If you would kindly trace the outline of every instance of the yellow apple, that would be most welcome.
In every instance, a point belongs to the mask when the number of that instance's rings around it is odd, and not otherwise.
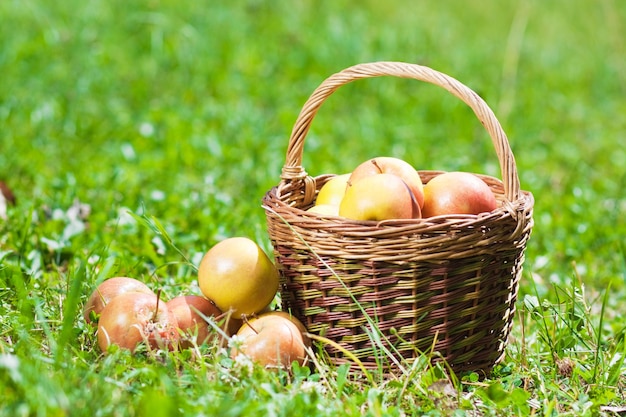
[[[262,314],[247,321],[236,334],[241,341],[241,345],[231,352],[231,357],[235,358],[241,354],[247,356],[252,360],[265,367],[272,368],[290,366],[293,361],[297,361],[301,366],[305,362],[307,355],[306,348],[310,347],[310,340],[306,335],[306,328],[299,320],[285,312],[277,311]]]
[[[337,216],[338,214],[339,209],[339,205],[331,204],[316,204],[308,209],[307,211],[319,214],[326,215],[333,215]]]
[[[477,214],[485,212],[490,212],[497,207],[497,201],[494,194],[486,183],[476,175],[465,172],[448,172],[439,175],[431,179],[424,187],[425,202],[422,212],[422,217],[430,217],[439,215],[456,214]]]
[[[345,192],[348,180],[352,174],[348,173],[335,176],[325,182],[320,189],[316,198],[315,205],[331,205],[338,206]]]
[[[198,282],[200,289],[205,296],[214,302],[223,313],[231,312],[234,318],[239,318],[257,313],[266,307],[274,298],[278,289],[279,281],[279,273],[275,266],[259,245],[247,237],[232,237],[219,242],[204,255],[199,266],[198,275]]]
[[[353,171],[348,181],[348,187],[360,179],[370,176],[380,174],[393,174],[403,179],[410,189],[418,203],[420,210],[424,203],[424,199],[423,184],[419,174],[411,164],[401,159],[393,157],[382,156],[371,159],[364,162],[357,166]]]
[[[398,176],[391,174],[378,174],[364,177],[356,181],[349,186],[339,208],[339,215],[354,220],[373,220],[404,219],[419,218],[421,214],[419,206],[407,184]]]

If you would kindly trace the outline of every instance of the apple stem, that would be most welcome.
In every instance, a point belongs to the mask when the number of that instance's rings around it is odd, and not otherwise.
[[[259,331],[258,331],[251,325],[249,319],[248,321],[248,316],[246,315],[247,316],[243,316],[243,322],[247,325],[257,334],[259,334]]]
[[[381,173],[383,173],[383,171],[379,164],[378,164],[376,159],[372,159],[371,162],[380,172]]]
[[[159,306],[161,298],[161,293],[162,289],[160,288],[159,288],[156,293],[157,298],[156,302],[156,306],[153,317],[152,321],[156,321],[158,312],[159,310]]]

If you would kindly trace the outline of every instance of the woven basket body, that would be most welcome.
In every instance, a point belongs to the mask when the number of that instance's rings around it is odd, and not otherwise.
[[[533,198],[531,193],[520,190],[515,161],[501,126],[485,102],[470,89],[453,78],[424,66],[393,62],[379,62],[356,65],[331,76],[316,89],[305,104],[292,131],[280,183],[267,192],[263,200],[270,238],[281,275],[280,291],[284,308],[300,319],[311,333],[321,335],[333,342],[325,344],[325,352],[333,363],[354,362],[354,356],[367,368],[388,370],[405,366],[423,353],[432,354],[434,360],[444,360],[456,371],[474,371],[488,373],[503,356],[513,320],[525,249],[532,227]],[[305,212],[314,203],[318,190],[333,174],[310,177],[301,165],[304,140],[315,114],[327,97],[344,84],[360,79],[380,76],[410,78],[434,84],[447,90],[470,106],[491,137],[501,168],[502,180],[479,174],[498,198],[499,207],[492,212],[478,216],[470,215],[442,216],[424,219],[363,222]],[[425,184],[442,171],[418,171]]]

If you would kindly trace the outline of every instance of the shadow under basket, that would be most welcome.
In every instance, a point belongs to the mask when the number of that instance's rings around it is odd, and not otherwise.
[[[514,159],[506,136],[488,105],[469,88],[453,78],[424,66],[394,62],[377,62],[356,65],[331,76],[316,89],[304,105],[292,132],[280,183],[267,192],[263,200],[270,238],[281,277],[280,291],[283,307],[302,321],[310,333],[321,336],[333,342],[323,344],[325,353],[333,364],[349,363],[356,368],[359,363],[368,369],[392,372],[405,368],[422,354],[431,355],[434,361],[445,360],[455,372],[471,371],[488,374],[503,357],[513,322],[526,245],[533,225],[532,212],[534,201],[531,192],[521,191]],[[410,220],[356,221],[330,215],[322,215],[304,211],[314,204],[318,191],[334,174],[310,177],[301,165],[304,140],[314,116],[326,98],[341,86],[355,80],[381,76],[410,78],[441,86],[470,106],[491,137],[499,160],[503,180],[484,175],[476,174],[486,182],[498,200],[498,209],[479,215],[452,215]],[[443,171],[418,171],[425,184]]]

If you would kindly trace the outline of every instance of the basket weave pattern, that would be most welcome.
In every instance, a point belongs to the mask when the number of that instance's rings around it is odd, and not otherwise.
[[[394,62],[358,64],[331,76],[316,89],[304,105],[292,131],[280,183],[267,192],[263,200],[270,238],[281,275],[281,295],[284,309],[289,310],[305,324],[309,332],[322,335],[348,350],[368,368],[393,367],[413,360],[424,352],[435,351],[457,371],[490,371],[503,355],[512,324],[526,246],[533,225],[532,212],[534,202],[531,192],[521,191],[514,158],[502,128],[487,104],[470,89],[453,78],[424,66]],[[309,176],[301,165],[304,140],[316,113],[326,99],[341,86],[355,80],[381,76],[410,78],[438,85],[458,97],[472,109],[491,137],[501,168],[502,180],[480,174],[499,200],[499,207],[489,214],[442,216],[426,219],[373,222],[354,221],[334,216],[322,216],[304,211],[313,204],[318,191],[333,175]],[[338,364],[351,360],[340,350],[329,344],[324,347],[330,360]],[[442,171],[418,171],[425,184]]]

